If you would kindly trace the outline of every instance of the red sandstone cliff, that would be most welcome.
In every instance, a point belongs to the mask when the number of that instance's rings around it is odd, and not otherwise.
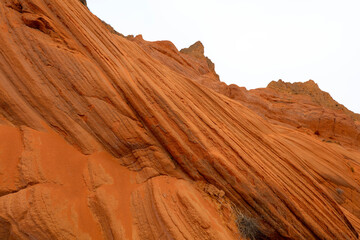
[[[105,25],[77,0],[4,0],[0,5],[0,239],[240,239],[246,239],[239,233],[245,220],[257,226],[258,238],[281,239],[357,239],[360,226],[360,153],[357,148],[356,129],[351,126],[342,135],[334,132],[345,145],[323,142],[318,136],[300,129],[312,129],[296,115],[291,119],[289,114],[278,110],[287,105],[291,111],[306,112],[305,106],[340,115],[342,110],[330,110],[307,97],[301,98],[272,89],[248,91],[219,82],[210,60],[185,50],[181,53],[169,42],[146,42],[139,37],[130,40],[109,32]],[[302,124],[299,131],[291,121],[297,121]],[[283,100],[290,97],[289,102],[277,102],[276,98]],[[333,126],[344,127],[340,121]],[[198,43],[195,50],[202,49]],[[317,129],[321,137],[324,133]]]

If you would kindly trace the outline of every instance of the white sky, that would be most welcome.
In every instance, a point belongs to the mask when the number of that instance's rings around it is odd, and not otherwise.
[[[205,53],[214,63],[221,80],[228,84],[233,83],[248,89],[264,87],[272,80],[282,79],[289,82],[313,80],[318,83],[321,89],[330,93],[334,99],[343,104],[351,110],[360,113],[360,0],[212,0],[134,0],[130,1],[108,0],[88,0],[88,6],[93,13],[113,26],[117,31],[125,35],[134,34],[142,34],[145,40],[151,41],[162,40],[170,40],[180,49],[189,46],[199,40],[205,45]]]

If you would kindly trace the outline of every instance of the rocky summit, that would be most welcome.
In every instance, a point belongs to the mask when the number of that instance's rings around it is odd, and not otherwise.
[[[210,59],[204,56],[204,47],[200,42],[180,51],[169,41],[147,42],[141,36],[125,37],[113,30],[89,11],[84,0],[2,0],[0,4],[0,239],[8,240],[91,239],[141,239],[145,240],[178,239],[218,240],[223,239],[307,239],[359,239],[360,226],[360,125],[358,116],[336,102],[313,82],[299,83],[271,82],[267,88],[251,90],[221,82]]]

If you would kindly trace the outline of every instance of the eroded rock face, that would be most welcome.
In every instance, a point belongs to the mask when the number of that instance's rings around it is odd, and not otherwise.
[[[0,2],[0,171],[0,239],[240,239],[234,208],[257,223],[260,231],[269,239],[357,239],[360,226],[360,154],[358,150],[320,141],[317,137],[292,128],[275,125],[240,103],[195,82],[207,83],[220,91],[238,91],[245,96],[257,96],[237,88],[220,83],[206,59],[179,52],[170,42],[148,43],[141,38],[127,39],[112,33],[77,0],[7,0]]]
[[[147,42],[142,40],[137,42],[142,46],[144,50],[176,72],[197,82],[213,90],[241,103],[254,111],[265,119],[275,124],[295,128],[312,135],[315,135],[323,141],[345,145],[359,149],[360,145],[360,119],[359,114],[355,114],[342,105],[337,102],[327,93],[321,90],[312,79],[304,83],[287,83],[281,80],[276,82],[272,81],[266,88],[256,89],[248,91],[244,88],[233,84],[229,85],[219,81],[219,78],[215,71],[214,65],[211,64],[206,66],[209,59],[204,56],[204,48],[201,42],[197,42],[188,48],[177,52],[175,46],[173,51],[167,51],[164,42]],[[188,67],[190,62],[191,67]]]
[[[249,91],[257,97],[261,97],[263,101],[256,101],[260,104],[252,104],[253,99],[244,104],[267,117],[280,123],[292,126],[309,133],[317,136],[323,141],[336,143],[352,147],[356,149],[360,149],[360,129],[357,123],[358,114],[355,114],[347,109],[342,105],[333,100],[329,94],[320,90],[316,83],[310,81],[303,83],[285,83],[279,80],[277,83],[273,82],[265,89],[257,89]]]
[[[312,79],[304,83],[297,82],[293,83],[288,83],[280,80],[276,82],[272,81],[267,87],[283,93],[295,95],[304,95],[309,96],[314,103],[323,107],[335,110],[340,110],[349,116],[356,121],[360,121],[360,114],[357,114],[349,110],[344,106],[336,101],[331,97],[329,93],[322,91],[316,83]]]

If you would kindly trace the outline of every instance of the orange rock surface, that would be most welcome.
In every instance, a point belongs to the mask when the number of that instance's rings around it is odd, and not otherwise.
[[[301,122],[299,116],[311,108],[331,114],[348,115],[340,110],[330,109],[312,102],[311,98],[301,97],[271,89],[250,91],[220,82],[210,60],[192,52],[201,53],[202,43],[181,52],[170,42],[147,42],[139,37],[128,39],[113,33],[78,0],[5,0],[0,2],[0,233],[0,239],[195,239],[247,239],[239,231],[236,222],[240,214],[255,223],[262,239],[357,239],[360,227],[360,152],[357,147],[356,128],[344,128],[340,120],[333,125],[344,129],[343,135],[334,130],[341,144],[322,141],[323,130],[316,136],[305,123],[314,121],[309,117]],[[299,111],[292,119],[280,106],[291,106],[289,111]],[[273,95],[283,100],[286,95],[292,102],[275,102]],[[299,129],[291,121],[299,121],[302,125]],[[312,106],[304,109],[305,104]]]
[[[280,80],[276,82],[272,81],[267,88],[257,89],[248,91],[243,87],[239,87],[233,84],[229,86],[219,80],[219,76],[216,74],[214,65],[209,58],[204,56],[204,47],[199,41],[188,48],[178,52],[173,44],[165,41],[153,42],[146,42],[139,36],[134,39],[146,51],[152,56],[178,73],[199,83],[215,91],[240,102],[244,105],[253,110],[267,120],[275,124],[295,128],[307,133],[316,135],[324,141],[352,146],[358,149],[360,146],[360,115],[352,112],[342,105],[337,102],[327,93],[321,90],[312,79],[304,83],[287,83]]]

